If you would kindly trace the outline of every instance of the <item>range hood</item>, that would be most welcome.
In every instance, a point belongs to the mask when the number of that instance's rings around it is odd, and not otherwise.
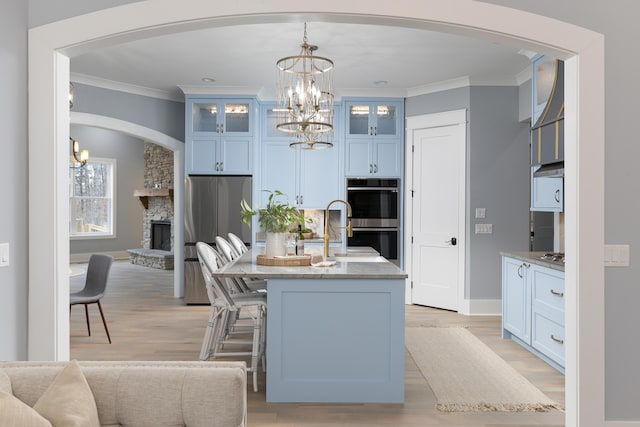
[[[556,60],[554,83],[546,105],[542,113],[531,129],[531,166],[541,166],[534,173],[534,177],[555,177],[564,176],[564,61]]]
[[[533,174],[533,178],[542,177],[564,177],[564,162],[554,162],[556,163],[551,163],[540,166]]]

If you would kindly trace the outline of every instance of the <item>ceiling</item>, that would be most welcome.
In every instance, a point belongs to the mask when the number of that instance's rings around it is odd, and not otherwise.
[[[183,100],[183,90],[221,94],[257,94],[263,99],[275,99],[276,60],[282,57],[297,54],[303,37],[304,24],[289,22],[239,25],[190,31],[140,40],[101,49],[71,58],[72,81],[136,92],[148,90],[156,96]],[[334,84],[336,96],[408,96],[440,90],[446,86],[481,85],[516,85],[522,83],[530,67],[531,52],[523,52],[516,46],[504,45],[467,37],[417,29],[363,24],[316,22],[307,22],[308,43],[320,47],[313,55],[327,57],[334,61]],[[216,82],[203,82],[202,78],[211,78]]]

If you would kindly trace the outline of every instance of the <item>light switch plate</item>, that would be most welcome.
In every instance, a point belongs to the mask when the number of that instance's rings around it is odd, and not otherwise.
[[[475,224],[475,234],[492,234],[492,224]]]
[[[605,245],[604,256],[604,262],[605,266],[610,267],[622,267],[629,266],[630,258],[630,249],[629,245]]]
[[[475,218],[479,219],[481,218],[485,218],[486,216],[486,208],[476,208],[475,211]]]
[[[8,267],[9,265],[9,243],[1,243],[0,246],[0,267]]]

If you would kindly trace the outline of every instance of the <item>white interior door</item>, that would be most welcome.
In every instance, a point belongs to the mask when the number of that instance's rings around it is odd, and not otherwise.
[[[451,310],[458,311],[464,288],[464,244],[465,166],[466,124],[457,124],[415,129],[412,133],[413,152],[412,159],[411,189],[413,194],[411,207],[412,231],[411,257],[412,303]]]

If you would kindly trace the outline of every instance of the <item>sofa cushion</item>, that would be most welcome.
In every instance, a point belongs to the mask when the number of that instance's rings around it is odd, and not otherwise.
[[[12,393],[11,382],[9,377],[3,369],[0,369],[0,391],[3,391],[10,394]]]
[[[91,390],[77,362],[73,359],[64,368],[34,405],[34,409],[52,423],[53,427],[100,427],[96,404]]]
[[[51,423],[36,411],[6,391],[0,391],[0,427],[52,427]]]

